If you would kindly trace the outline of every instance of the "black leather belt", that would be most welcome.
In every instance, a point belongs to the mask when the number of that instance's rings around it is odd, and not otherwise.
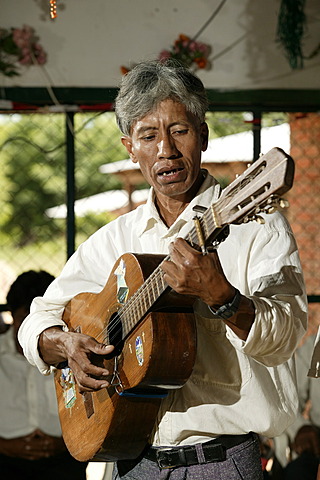
[[[226,450],[235,446],[239,445],[252,438],[253,438],[252,433],[241,435],[226,435],[220,436],[213,440],[201,444],[202,451],[200,455],[199,454],[196,446],[172,447],[173,448],[159,447],[150,447],[143,456],[146,458],[157,463],[159,467],[163,469],[168,468],[173,468],[183,466],[187,466],[205,463],[210,463],[224,461],[226,458]]]

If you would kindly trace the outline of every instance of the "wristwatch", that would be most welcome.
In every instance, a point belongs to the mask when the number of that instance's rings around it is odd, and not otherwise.
[[[216,310],[213,309],[213,307],[209,307],[209,308],[212,313],[214,318],[218,318],[221,319],[226,320],[233,316],[237,311],[239,307],[241,299],[241,295],[239,291],[236,288],[236,292],[234,297],[231,302],[225,304],[221,306]]]

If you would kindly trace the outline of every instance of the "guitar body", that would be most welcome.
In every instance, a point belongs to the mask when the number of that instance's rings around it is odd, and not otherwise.
[[[110,373],[110,386],[97,392],[80,394],[69,367],[55,370],[55,381],[59,413],[63,436],[68,449],[77,460],[86,461],[94,457],[98,460],[111,461],[122,459],[136,458],[143,450],[153,429],[161,401],[169,389],[180,388],[187,380],[192,372],[196,353],[196,333],[192,305],[194,299],[179,295],[172,292],[161,296],[154,306],[154,311],[147,313],[120,343],[116,356],[102,360]],[[66,306],[63,318],[70,330],[87,334],[103,343],[110,343],[123,335],[123,325],[117,314],[125,303],[119,303],[119,298],[129,300],[164,257],[159,255],[140,255],[126,254],[118,259],[103,290],[99,294],[82,293],[74,297]]]

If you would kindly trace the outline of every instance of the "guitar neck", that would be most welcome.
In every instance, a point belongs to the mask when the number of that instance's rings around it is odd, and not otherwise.
[[[139,322],[143,318],[169,286],[164,279],[164,273],[159,265],[140,287],[123,306],[118,313],[122,321],[122,334],[123,340],[130,333]],[[169,256],[165,258],[169,261]]]

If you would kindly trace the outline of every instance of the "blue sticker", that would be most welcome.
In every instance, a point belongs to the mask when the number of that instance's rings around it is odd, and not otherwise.
[[[143,365],[144,360],[144,356],[142,338],[139,336],[137,336],[135,342],[135,346],[136,356],[138,363],[140,366]]]

